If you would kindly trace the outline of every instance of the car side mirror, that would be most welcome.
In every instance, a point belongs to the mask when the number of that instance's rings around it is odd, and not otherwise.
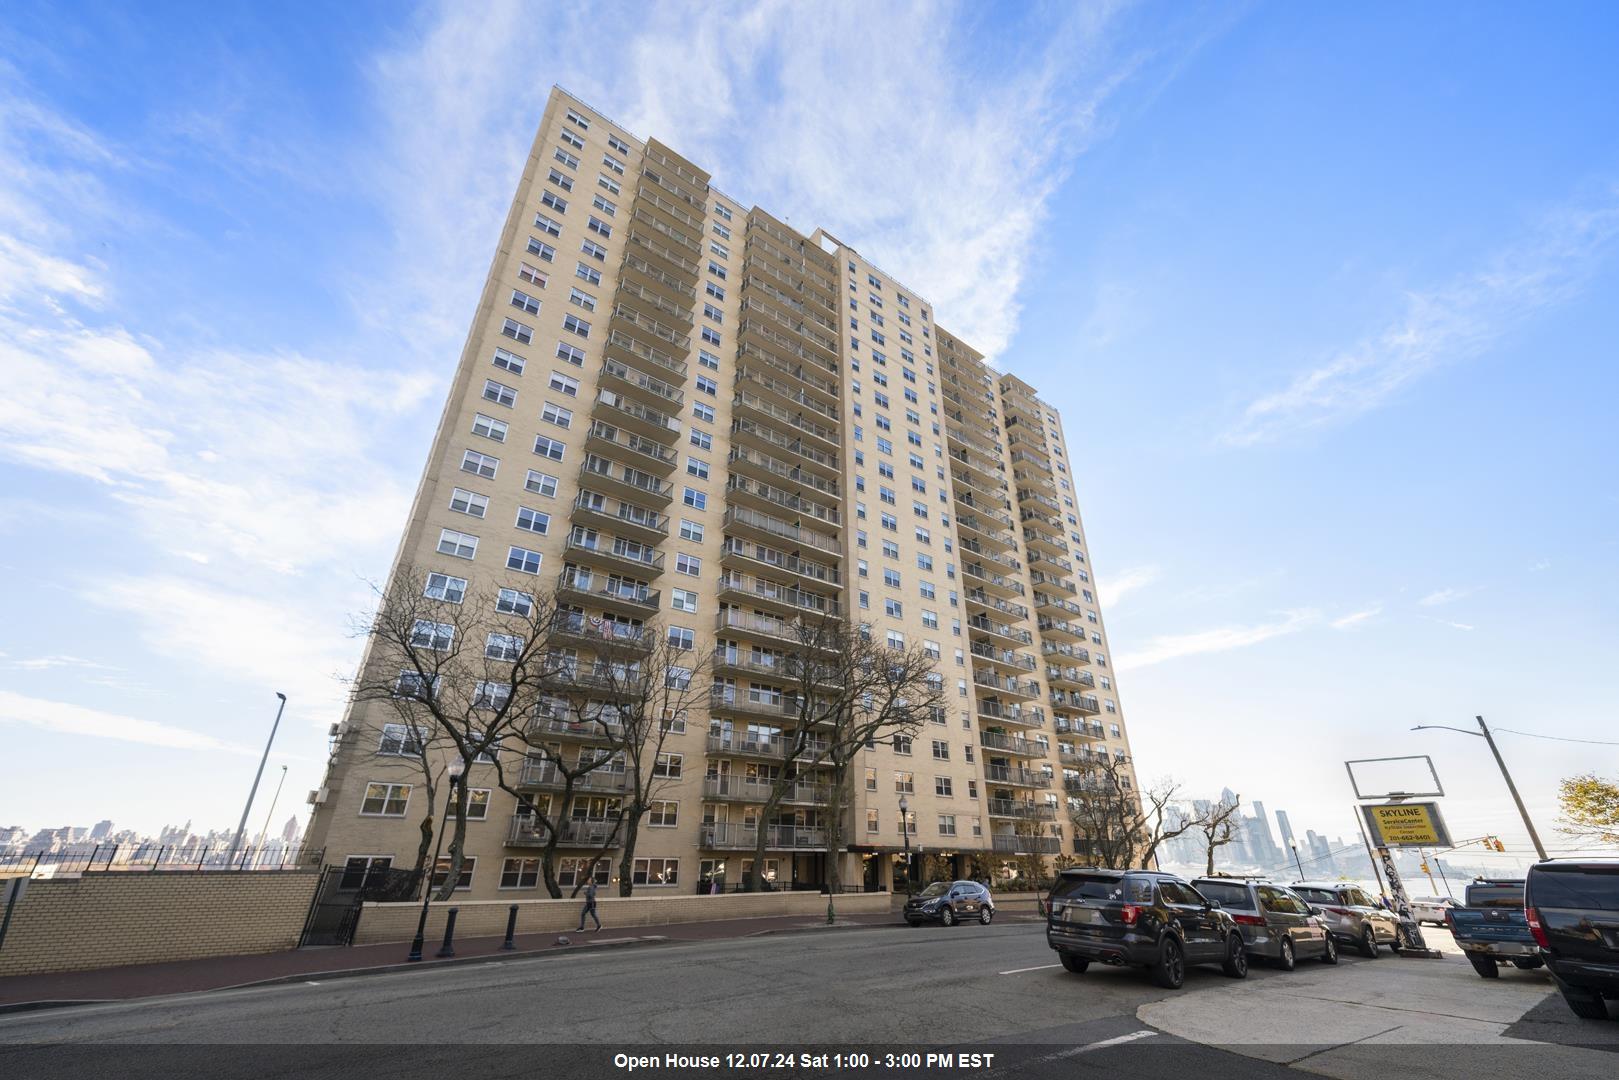
[[[1325,913],[1323,909],[1319,906],[1313,905],[1309,905],[1309,913],[1316,916],[1323,916]]]
[[[1209,899],[1205,902],[1208,909],[1220,909],[1221,905],[1219,901],[1214,899]]]

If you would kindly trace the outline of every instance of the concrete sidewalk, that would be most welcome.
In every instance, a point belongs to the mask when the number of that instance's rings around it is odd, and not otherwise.
[[[405,964],[409,943],[385,943],[363,946],[302,949],[258,955],[225,957],[84,971],[0,978],[0,1011],[221,989],[251,984],[302,979],[311,980],[385,971]],[[503,950],[501,936],[456,940],[454,959],[435,959],[440,940],[428,940],[422,961],[408,966],[419,971],[454,964],[592,948],[730,939],[777,933],[822,930],[827,932],[876,926],[903,925],[896,913],[841,916],[835,926],[801,915],[604,929],[600,932],[518,934],[512,951]],[[556,945],[559,935],[568,937],[570,945]]]
[[[1376,962],[1347,957],[1337,968],[1303,961],[1295,972],[1272,978],[1246,980],[1195,994],[1180,994],[1139,1007],[1137,1018],[1161,1031],[1202,1044],[1341,1080],[1388,1080],[1390,1046],[1409,1047],[1405,1074],[1416,1078],[1490,1074],[1503,1049],[1532,1047],[1545,1075],[1570,1078],[1614,1076],[1615,1056],[1591,1047],[1609,1034],[1604,1025],[1537,1008],[1554,992],[1546,972],[1505,969],[1497,981],[1480,979],[1444,931],[1424,928],[1430,943],[1445,952],[1442,960],[1402,959],[1385,953]],[[1519,1021],[1532,1011],[1552,1021],[1529,1039]]]

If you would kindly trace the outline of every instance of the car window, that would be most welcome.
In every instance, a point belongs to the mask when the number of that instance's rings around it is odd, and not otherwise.
[[[1358,888],[1348,888],[1343,891],[1344,902],[1350,906],[1376,907],[1380,906],[1368,896],[1365,892]]]
[[[930,884],[917,894],[921,897],[934,897],[942,895],[947,891],[948,887],[944,882],[936,882]]]
[[[1524,904],[1524,889],[1520,883],[1510,884],[1471,884],[1466,888],[1467,906],[1486,908],[1522,908]]]
[[[1295,892],[1315,904],[1335,904],[1339,901],[1331,890],[1316,888],[1295,888]]]
[[[1195,887],[1205,897],[1219,902],[1223,907],[1245,910],[1253,910],[1253,903],[1248,887],[1242,884],[1226,882],[1199,881]]]
[[[1537,869],[1533,875],[1530,893],[1535,907],[1619,910],[1619,867],[1590,867],[1578,868],[1571,866],[1567,868],[1549,867]]]
[[[1188,889],[1176,882],[1170,881],[1161,881],[1159,885],[1159,892],[1161,897],[1166,903],[1184,905],[1197,905],[1201,903],[1198,897]]]
[[[1267,886],[1258,886],[1258,891],[1261,904],[1266,911],[1282,913],[1297,913],[1292,898],[1280,890]]]
[[[1050,895],[1052,900],[1081,899],[1121,901],[1135,897],[1126,895],[1126,886],[1131,879],[1110,875],[1064,874],[1057,879]]]
[[[1304,915],[1310,914],[1310,905],[1304,899],[1291,889],[1283,888],[1278,888],[1278,892],[1284,896],[1294,913]]]

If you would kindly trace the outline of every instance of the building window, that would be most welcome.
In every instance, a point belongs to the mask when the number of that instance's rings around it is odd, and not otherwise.
[[[570,428],[573,415],[572,411],[547,401],[542,410],[541,419],[560,427],[565,428]]]
[[[554,261],[555,251],[553,247],[534,238],[530,237],[527,243],[527,252],[539,258],[543,261]]]
[[[894,771],[895,791],[902,794],[914,794],[914,774],[907,771]]]
[[[632,864],[632,883],[636,885],[657,886],[674,886],[678,884],[678,858],[635,858]]]
[[[650,803],[648,814],[648,825],[655,827],[675,827],[678,823],[678,816],[679,804],[675,801],[654,801]]]
[[[549,377],[548,388],[570,397],[577,397],[579,386],[578,380],[567,376],[554,370]]]
[[[557,477],[535,471],[529,470],[525,482],[525,489],[529,492],[549,497],[555,497],[559,481]]]
[[[413,756],[421,753],[421,743],[418,730],[412,726],[400,723],[383,724],[382,732],[377,752],[379,755],[400,756]]]
[[[527,344],[532,341],[533,328],[509,318],[505,318],[501,333],[521,343]]]
[[[538,455],[558,461],[563,461],[565,453],[565,445],[560,441],[543,436],[537,436],[535,441],[534,452]]]
[[[460,872],[454,887],[454,891],[471,890],[477,858],[473,856],[464,856]],[[432,888],[437,889],[442,888],[448,876],[452,863],[451,856],[440,856],[432,874]]]
[[[508,569],[529,574],[538,574],[543,557],[541,553],[514,546],[510,547],[506,564]]]
[[[581,337],[588,337],[591,329],[590,323],[580,319],[571,313],[565,316],[563,323],[564,329]]]
[[[468,582],[464,579],[435,572],[428,574],[424,596],[430,599],[459,604],[464,598]]]
[[[531,314],[537,314],[541,309],[541,301],[519,290],[513,290],[510,299],[511,306],[517,307]]]
[[[939,834],[943,836],[957,836],[956,819],[954,815],[941,814],[937,817]]]
[[[696,612],[698,608],[698,599],[696,591],[677,589],[671,589],[671,603],[674,610],[690,612]]]
[[[498,590],[496,606],[497,612],[525,617],[531,614],[533,609],[534,598],[531,594],[510,588],[502,588]]]
[[[676,649],[685,650],[690,650],[694,648],[695,642],[695,635],[692,629],[675,626],[670,626],[668,630],[668,643]]]
[[[704,539],[704,528],[702,524],[683,519],[680,520],[679,535],[681,539],[689,541],[700,542]]]
[[[538,886],[540,871],[540,860],[536,858],[508,858],[503,861],[500,889],[531,889]]]
[[[452,511],[462,513],[479,518],[485,517],[488,505],[488,497],[458,488],[453,488],[452,497],[449,507]]]
[[[443,529],[437,547],[439,553],[469,560],[473,558],[476,552],[478,541],[476,536],[447,529]]]
[[[559,340],[556,357],[576,366],[582,366],[585,358],[585,353],[580,349]]]
[[[499,442],[505,442],[509,428],[507,423],[479,413],[475,417],[472,433]]]
[[[388,816],[401,817],[405,815],[412,784],[367,783],[360,813],[364,816]]]
[[[539,512],[527,507],[520,507],[516,519],[516,527],[539,534],[544,534],[548,532],[549,522],[549,515]]]
[[[517,635],[491,633],[487,636],[484,655],[486,659],[507,662],[513,662],[520,658],[524,643],[523,638]]]
[[[678,753],[658,753],[652,775],[656,778],[678,778],[682,776],[683,755]]]
[[[949,744],[943,740],[932,740],[932,755],[935,760],[949,760],[950,756],[949,751]]]
[[[868,809],[866,812],[866,832],[869,834],[874,834],[879,832],[880,815],[878,809]]]
[[[684,553],[678,553],[675,567],[677,572],[683,574],[696,577],[700,575],[701,559]]]
[[[516,375],[522,375],[526,364],[525,359],[497,346],[492,362],[494,366],[507,370]]]
[[[486,379],[483,389],[483,399],[509,408],[514,406],[516,398],[516,390],[510,387],[495,381]]]

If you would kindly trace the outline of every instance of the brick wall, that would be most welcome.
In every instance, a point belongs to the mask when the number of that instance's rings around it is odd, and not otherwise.
[[[772,893],[703,895],[664,895],[621,897],[598,896],[598,911],[604,926],[612,930],[662,924],[793,915],[824,918],[828,898],[821,893],[784,891]],[[426,935],[430,943],[442,940],[446,909],[458,907],[456,938],[503,935],[511,905],[518,906],[517,933],[571,931],[577,926],[582,899],[542,900],[451,901],[431,904]],[[355,944],[412,940],[421,909],[419,903],[365,903],[358,925]],[[841,914],[888,912],[890,897],[886,893],[842,895],[835,904]]]
[[[18,903],[0,955],[0,977],[275,951],[296,947],[320,875],[312,870],[291,871],[207,872],[184,871],[90,873],[81,877],[33,880]]]

